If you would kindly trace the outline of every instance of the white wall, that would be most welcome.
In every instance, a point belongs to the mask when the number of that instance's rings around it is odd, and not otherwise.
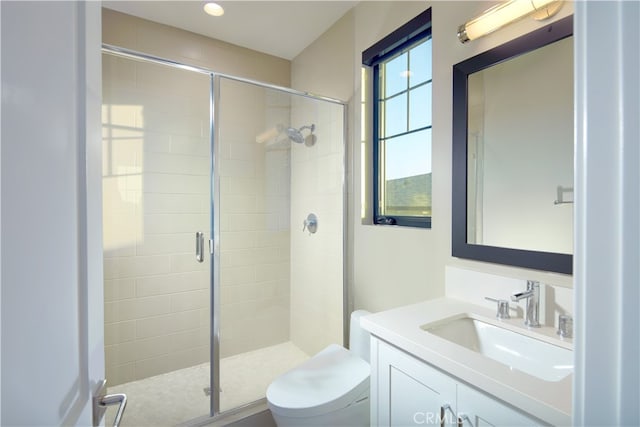
[[[238,76],[288,87],[290,82],[290,61],[172,27],[142,19],[104,8],[102,12],[103,24],[103,42],[108,44],[126,48],[162,58],[169,59],[182,63],[199,66],[228,75]]]
[[[0,131],[0,230],[2,226],[2,205],[1,201],[2,175],[2,136]],[[2,258],[1,243],[0,246],[0,332],[2,329]],[[0,379],[2,376],[2,340],[0,335]],[[2,388],[0,384],[0,422],[2,419]],[[2,8],[0,5],[0,43],[1,45],[2,21]],[[2,60],[0,56],[0,81],[2,81]],[[0,84],[0,99],[2,99],[2,84]],[[0,113],[0,130],[2,129],[2,116]]]
[[[99,257],[91,257],[100,251],[100,193],[94,186],[99,175],[95,154],[99,152],[99,105],[100,83],[99,55],[100,13],[98,4],[69,2],[2,2],[2,217],[2,409],[2,425],[91,425],[91,396],[99,378],[103,378],[102,297],[95,290],[101,288],[102,265]]]
[[[452,84],[451,69],[454,64],[546,24],[527,19],[519,21],[489,36],[464,45],[456,37],[457,26],[495,4],[487,1],[433,2],[361,2],[320,38],[292,61],[292,84],[295,88],[315,91],[350,101],[350,141],[348,149],[349,160],[349,209],[350,215],[349,262],[353,264],[349,280],[355,307],[376,311],[444,295],[445,266],[449,265],[522,279],[536,279],[552,285],[571,286],[572,278],[568,276],[459,259],[451,257],[451,158]],[[363,96],[361,81],[361,55],[364,50],[430,6],[433,19],[433,186],[433,225],[431,230],[371,225],[370,218],[361,219],[361,200],[365,199],[365,214],[369,209],[370,203],[371,147],[361,131],[361,100]],[[572,3],[565,3],[559,14],[553,20],[570,15],[574,9]]]
[[[640,424],[640,408],[638,404],[640,393],[640,316],[638,306],[640,299],[640,193],[638,189],[640,156],[640,86],[637,78],[640,73],[639,37],[636,28],[640,15],[640,2],[617,1],[613,2],[580,2],[576,4],[575,27],[576,49],[576,175],[575,303],[576,307],[575,332],[575,360],[573,425],[622,425],[635,426]],[[596,26],[607,31],[592,31]]]
[[[429,236],[427,231],[419,230],[388,229],[369,230],[362,225],[360,217],[360,143],[360,80],[360,52],[426,8],[423,2],[391,2],[363,2],[340,19],[332,28],[295,58],[292,63],[292,87],[301,90],[306,90],[349,101],[349,142],[347,148],[348,163],[347,168],[349,225],[347,258],[349,274],[348,284],[351,294],[350,304],[372,310],[378,310],[426,298],[429,294],[415,273],[416,268],[424,273],[430,262],[427,255],[428,251],[424,244],[414,244]],[[406,245],[416,251],[395,249]]]

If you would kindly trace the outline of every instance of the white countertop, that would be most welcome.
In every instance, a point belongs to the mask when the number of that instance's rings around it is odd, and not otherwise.
[[[559,339],[554,328],[548,327],[529,329],[524,326],[522,317],[499,321],[495,319],[495,311],[451,298],[440,298],[373,314],[361,317],[361,326],[377,337],[434,366],[461,380],[542,420],[554,425],[571,425],[572,401],[572,373],[558,382],[546,381],[514,369],[486,357],[481,354],[424,331],[420,326],[462,314],[471,314],[482,317],[491,323],[497,324],[505,328],[566,348],[572,349],[572,341]]]

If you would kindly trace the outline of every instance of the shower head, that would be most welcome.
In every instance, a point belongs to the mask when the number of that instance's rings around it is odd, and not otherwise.
[[[304,138],[300,130],[291,127],[287,127],[285,131],[289,139],[293,142],[300,144],[304,143]]]
[[[300,144],[304,144],[308,146],[314,145],[315,141],[315,135],[313,135],[313,131],[315,130],[315,126],[316,125],[312,124],[308,126],[303,126],[298,129],[291,127],[284,129],[289,139],[293,142]],[[306,138],[302,134],[302,130],[306,129],[310,129],[310,133]]]

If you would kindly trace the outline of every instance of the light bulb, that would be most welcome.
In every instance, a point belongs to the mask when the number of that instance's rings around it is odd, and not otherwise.
[[[224,9],[218,4],[213,2],[209,2],[204,5],[204,11],[208,14],[214,16],[222,16],[224,13]]]

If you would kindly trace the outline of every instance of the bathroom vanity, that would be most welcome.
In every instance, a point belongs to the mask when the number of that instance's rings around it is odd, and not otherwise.
[[[544,327],[531,330],[524,326],[521,318],[497,320],[492,310],[450,298],[442,298],[374,314],[361,318],[361,325],[372,334],[371,355],[371,424],[381,426],[423,425],[494,426],[571,425],[571,387],[573,368],[571,340],[560,340],[552,327]]]

